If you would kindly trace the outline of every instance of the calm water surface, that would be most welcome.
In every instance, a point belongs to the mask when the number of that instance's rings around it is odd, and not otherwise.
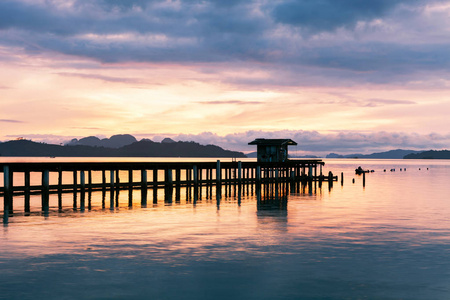
[[[31,215],[27,216],[22,212],[23,198],[14,198],[16,214],[0,230],[0,299],[450,299],[450,161],[403,160],[326,160],[324,172],[344,173],[344,184],[336,183],[330,191],[327,184],[284,196],[265,195],[259,203],[251,190],[240,197],[228,196],[205,198],[205,191],[196,203],[182,192],[181,201],[165,202],[164,195],[158,193],[158,203],[141,207],[139,190],[133,194],[133,208],[128,208],[128,191],[119,193],[119,206],[110,208],[108,196],[106,208],[102,208],[102,192],[92,193],[92,210],[72,209],[73,194],[63,195],[64,210],[58,213],[57,199],[50,198],[51,211],[47,217],[39,213],[40,197],[31,198]],[[359,166],[376,171],[366,175],[366,187],[362,187],[362,177],[354,175],[354,169]]]

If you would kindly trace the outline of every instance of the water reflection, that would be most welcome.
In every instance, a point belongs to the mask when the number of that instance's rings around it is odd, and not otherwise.
[[[53,212],[62,213],[66,212],[69,203],[73,212],[82,212],[109,208],[110,211],[123,207],[132,208],[138,206],[146,209],[148,200],[153,201],[154,206],[163,203],[167,206],[186,204],[192,204],[194,208],[198,203],[205,201],[211,204],[215,199],[217,210],[220,210],[221,201],[234,201],[240,207],[242,202],[252,198],[256,195],[256,205],[260,211],[269,210],[269,208],[287,210],[287,202],[289,194],[304,194],[313,195],[322,189],[322,183],[312,182],[297,182],[275,181],[264,183],[241,183],[235,182],[231,183],[199,185],[195,184],[189,184],[185,187],[168,185],[161,189],[155,188],[141,188],[131,187],[124,189],[115,187],[105,188],[95,191],[83,188],[67,192],[62,191],[52,194],[26,194],[22,196],[14,196],[14,208],[3,214],[3,222],[8,224],[10,216],[19,215],[36,215],[36,210],[47,216]],[[38,202],[42,205],[37,206]],[[109,205],[107,205],[109,197]]]
[[[289,184],[284,184],[277,183],[271,184],[257,185],[256,189],[257,201],[257,213],[258,223],[265,224],[275,222],[279,223],[278,230],[282,229],[285,230],[287,229],[288,217],[288,206]],[[282,223],[285,226],[281,226]]]

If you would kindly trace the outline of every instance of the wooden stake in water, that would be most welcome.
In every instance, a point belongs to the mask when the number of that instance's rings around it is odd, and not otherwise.
[[[365,172],[363,172],[363,187],[365,187]]]

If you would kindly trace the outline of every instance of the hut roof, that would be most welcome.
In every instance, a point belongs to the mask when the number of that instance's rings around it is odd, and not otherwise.
[[[290,139],[269,139],[259,138],[247,144],[252,145],[271,145],[275,146],[280,145],[278,146],[287,145],[296,145],[298,144],[294,141]]]

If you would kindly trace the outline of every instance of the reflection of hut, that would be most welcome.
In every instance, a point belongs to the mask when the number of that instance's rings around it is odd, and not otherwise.
[[[288,145],[297,145],[297,143],[290,139],[268,139],[258,138],[248,144],[251,145],[257,145],[257,162],[285,162],[288,158]]]

